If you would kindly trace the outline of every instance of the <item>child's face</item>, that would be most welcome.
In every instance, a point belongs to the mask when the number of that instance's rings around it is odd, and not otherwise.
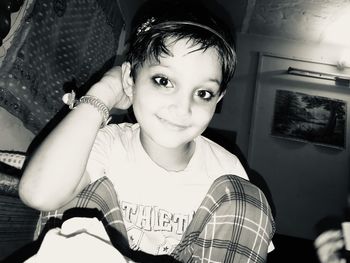
[[[155,143],[159,146],[170,148],[175,148],[187,145],[191,141],[205,130],[213,116],[216,105],[221,98],[220,91],[220,85],[222,78],[221,64],[215,48],[210,48],[204,51],[198,50],[199,46],[192,46],[185,40],[179,40],[169,48],[173,56],[164,56],[160,58],[160,63],[154,62],[145,62],[143,66],[138,69],[137,74],[133,88],[133,107],[136,118],[141,128],[141,138],[148,143]]]

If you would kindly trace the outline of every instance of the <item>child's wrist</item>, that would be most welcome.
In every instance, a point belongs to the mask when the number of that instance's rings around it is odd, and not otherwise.
[[[102,118],[102,122],[101,127],[103,127],[107,125],[110,120],[109,113],[110,110],[108,108],[104,103],[103,101],[96,97],[91,95],[88,95],[81,97],[78,102],[80,104],[87,104],[95,108],[100,114]]]
[[[106,107],[107,107],[109,111],[112,109],[115,104],[115,98],[114,100],[115,95],[111,92],[106,92],[107,88],[104,88],[102,84],[96,83],[98,84],[93,85],[90,89],[86,94],[86,95],[91,96],[98,98],[101,102],[103,102]]]
[[[85,104],[91,106],[97,111],[98,111],[102,119],[101,127],[103,127],[107,125],[110,119],[109,115],[110,111],[110,110],[104,101],[103,101],[98,97],[94,95],[93,94],[92,96],[93,92],[81,97],[80,99],[76,99],[76,95],[74,91],[70,92],[72,93],[66,93],[62,98],[63,102],[67,105],[68,105],[70,109],[74,109],[78,106],[82,104]]]

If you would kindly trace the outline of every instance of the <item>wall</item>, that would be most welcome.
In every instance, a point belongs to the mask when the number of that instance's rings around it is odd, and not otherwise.
[[[224,100],[223,108],[221,113],[216,115],[212,121],[211,126],[219,128],[237,131],[237,142],[244,154],[247,155],[249,143],[249,133],[255,88],[256,74],[257,72],[259,52],[267,52],[279,55],[307,59],[330,63],[336,63],[342,53],[344,53],[344,49],[330,45],[310,44],[301,42],[284,40],[244,34],[238,34],[237,38],[238,52],[238,66],[234,78],[231,82],[230,86]]]
[[[251,162],[251,167],[264,177],[271,191],[277,210],[277,232],[283,234],[310,239],[315,237],[315,224],[324,217],[328,215],[334,215],[341,216],[345,205],[348,186],[349,166],[349,153],[348,149],[338,152],[326,149],[315,151],[310,144],[297,150],[291,142],[283,147],[278,147],[273,150],[260,141],[254,141],[256,149],[260,149],[259,155],[249,158],[248,154],[250,146],[251,127],[254,105],[259,52],[265,52],[293,58],[300,58],[325,63],[336,64],[344,48],[318,44],[310,44],[269,38],[258,36],[239,34],[238,39],[238,69],[225,98],[221,114],[216,114],[211,126],[221,129],[237,131],[237,143],[244,154]],[[350,91],[343,88],[344,96],[349,97]],[[276,159],[275,157],[288,156],[288,159]],[[347,125],[349,128],[349,103],[348,106],[348,121]],[[333,65],[333,71],[337,73],[337,68]],[[267,101],[266,104],[273,104],[273,101]],[[346,72],[338,72],[344,74],[350,70],[346,68]],[[342,98],[341,93],[336,96]],[[286,84],[281,82],[281,87]],[[265,159],[268,163],[263,164]]]
[[[33,133],[32,133],[24,127],[21,121],[12,115],[4,109],[0,107],[0,124],[1,122],[0,131],[0,150],[10,150],[21,151],[25,152],[30,144],[34,137]]]

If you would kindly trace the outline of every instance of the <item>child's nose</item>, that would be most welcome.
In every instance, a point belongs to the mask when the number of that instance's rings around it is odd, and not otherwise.
[[[191,113],[191,107],[192,99],[186,96],[177,95],[173,102],[170,106],[170,109],[173,114],[176,114],[177,117],[188,117]]]

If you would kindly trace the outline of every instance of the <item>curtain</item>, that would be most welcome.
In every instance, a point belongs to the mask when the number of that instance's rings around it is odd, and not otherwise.
[[[37,0],[32,2],[17,32],[0,68],[0,105],[23,122],[24,126],[36,135],[65,108],[62,99],[64,93],[69,92],[73,89],[81,96],[107,70],[112,66],[116,58],[119,43],[119,39],[124,27],[124,20],[118,0]]]

